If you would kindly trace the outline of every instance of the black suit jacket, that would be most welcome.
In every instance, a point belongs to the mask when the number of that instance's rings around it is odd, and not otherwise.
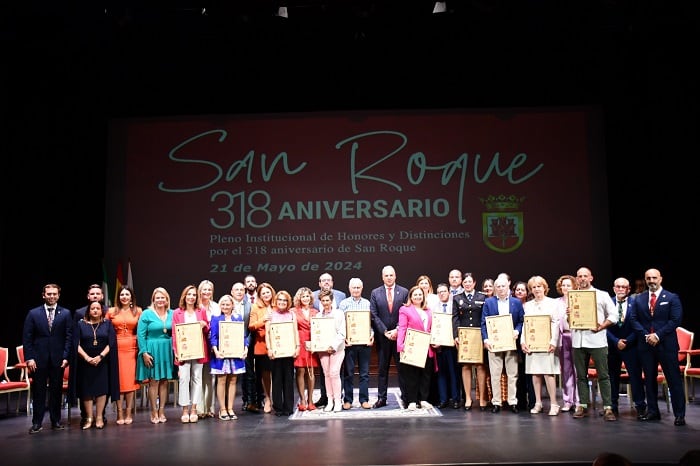
[[[70,361],[73,321],[71,315],[71,311],[58,305],[56,306],[52,328],[49,330],[48,320],[45,305],[31,309],[25,319],[23,331],[23,342],[25,361],[34,360],[39,368],[60,367],[64,359]]]

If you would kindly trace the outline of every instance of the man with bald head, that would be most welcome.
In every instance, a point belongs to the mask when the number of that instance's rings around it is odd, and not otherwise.
[[[675,418],[674,425],[685,426],[685,399],[683,382],[678,363],[679,346],[676,329],[682,322],[682,306],[678,295],[661,287],[662,277],[659,270],[652,268],[645,271],[644,278],[648,289],[637,296],[629,310],[632,327],[637,334],[638,344],[637,348],[642,366],[647,400],[647,414],[638,418],[642,421],[659,421],[657,369],[660,364],[669,387],[671,402]]]

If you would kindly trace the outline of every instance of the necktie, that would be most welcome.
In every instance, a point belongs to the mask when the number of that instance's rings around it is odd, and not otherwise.
[[[389,311],[390,313],[392,312],[393,302],[392,288],[387,288],[387,298]]]
[[[657,298],[655,293],[651,293],[651,296],[649,304],[650,312],[653,318],[656,301]]]
[[[470,292],[467,296],[468,303],[469,301],[471,304],[472,299],[472,295]]]
[[[443,313],[447,313],[446,307],[446,303],[443,303],[442,305],[443,309]]]
[[[620,328],[623,324],[623,310],[622,301],[618,301],[618,325]]]
[[[49,329],[51,330],[54,318],[54,309],[55,308],[52,307],[48,308],[48,321]]]

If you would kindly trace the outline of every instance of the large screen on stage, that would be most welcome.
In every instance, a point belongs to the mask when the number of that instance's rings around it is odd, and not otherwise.
[[[230,291],[231,285],[249,273],[293,294],[300,285],[317,289],[320,274],[330,272],[337,288],[347,292],[348,279],[359,276],[365,282],[365,295],[381,282],[381,267],[392,264],[396,270],[398,283],[410,288],[422,273],[430,276],[434,284],[445,280],[453,267],[474,274],[478,281],[505,271],[515,280],[526,280],[534,274],[546,276],[553,291],[555,278],[585,265],[592,269],[598,282],[606,284],[610,274],[607,190],[601,115],[596,108],[418,110],[252,115],[214,115],[115,120],[111,122],[107,190],[105,250],[108,272],[128,260],[133,268],[134,285],[140,302],[146,305],[155,286],[165,286],[175,303],[185,285],[207,279],[215,283],[215,298]]]

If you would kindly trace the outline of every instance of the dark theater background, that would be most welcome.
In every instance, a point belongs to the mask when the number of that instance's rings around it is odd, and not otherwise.
[[[615,1],[447,0],[445,12],[433,13],[434,2],[313,0],[278,3],[262,0],[140,1],[17,2],[4,6],[0,19],[2,116],[3,192],[2,241],[0,272],[5,321],[0,327],[0,345],[12,348],[21,342],[22,323],[27,310],[40,304],[42,285],[54,281],[63,287],[61,303],[72,310],[83,305],[88,284],[103,280],[108,130],[110,119],[149,116],[367,110],[595,106],[603,111],[612,270],[594,272],[595,276],[639,278],[649,266],[661,269],[665,287],[680,294],[685,307],[684,327],[700,329],[692,300],[694,276],[691,261],[698,242],[695,226],[698,199],[694,168],[698,145],[697,16],[690,1]],[[576,192],[562,192],[574,209],[580,201]],[[593,284],[610,291],[613,280]],[[107,270],[110,287],[114,286],[114,270]],[[172,226],[175,218],[153,220]],[[285,5],[288,18],[275,15]]]

